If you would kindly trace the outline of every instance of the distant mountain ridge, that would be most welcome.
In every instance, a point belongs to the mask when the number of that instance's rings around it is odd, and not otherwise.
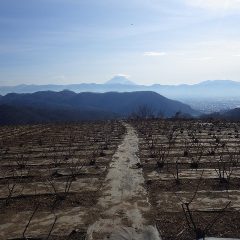
[[[28,85],[8,86],[4,86],[0,87],[0,94],[3,95],[14,92],[15,93],[33,93],[39,91],[61,91],[65,89],[78,93],[83,92],[101,92],[101,93],[113,91],[121,92],[144,91],[153,91],[158,93],[166,97],[179,100],[188,99],[220,98],[236,97],[240,98],[239,94],[240,92],[240,82],[233,81],[229,80],[221,80],[205,81],[197,84],[189,85],[185,84],[177,85],[166,85],[154,84],[150,86],[140,85],[135,84],[132,82],[123,82],[127,79],[112,79],[104,84],[88,83],[75,84],[65,85]]]
[[[216,84],[227,85],[227,86],[232,85],[240,84],[240,82],[229,80],[208,80],[201,82],[197,84],[194,85],[205,86],[209,86],[213,85],[216,86]]]
[[[29,122],[37,122],[39,118],[39,122],[64,121],[93,120],[119,118],[127,117],[137,109],[142,106],[147,106],[154,110],[155,113],[160,113],[166,117],[174,116],[176,112],[180,112],[191,115],[197,115],[198,113],[189,106],[180,102],[168,99],[154,92],[133,92],[119,93],[115,92],[101,93],[79,93],[79,94],[69,91],[54,92],[50,91],[43,92],[38,92],[30,94],[19,94],[13,93],[0,97],[0,123],[15,122],[19,119],[19,121],[24,117],[26,123],[29,115]],[[20,115],[22,111],[26,116]],[[9,119],[6,119],[8,115]]]

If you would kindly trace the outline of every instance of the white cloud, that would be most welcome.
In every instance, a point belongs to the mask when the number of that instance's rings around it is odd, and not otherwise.
[[[185,0],[186,4],[196,7],[197,7],[209,10],[216,11],[223,10],[221,11],[235,10],[233,11],[240,10],[240,0]]]
[[[118,74],[117,74],[112,77],[121,77],[130,78],[130,75],[126,74],[120,74],[122,73]]]
[[[144,52],[144,56],[156,57],[157,56],[164,56],[168,54],[165,52]]]

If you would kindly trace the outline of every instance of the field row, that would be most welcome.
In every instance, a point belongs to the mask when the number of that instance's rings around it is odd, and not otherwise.
[[[98,122],[94,123],[90,123],[55,125],[42,125],[11,127],[1,127],[0,132],[0,206],[1,210],[0,217],[0,239],[32,237],[55,239],[84,239],[87,227],[96,219],[95,215],[99,212],[95,208],[97,201],[100,195],[100,191],[113,155],[122,139],[126,130],[120,122]]]
[[[144,120],[146,121],[136,121],[132,123],[137,130],[140,141],[139,152],[140,157],[146,184],[150,198],[157,224],[163,240],[181,239],[183,240],[198,239],[205,236],[233,237],[232,238],[240,237],[240,167],[239,163],[240,157],[239,131],[240,127],[239,123],[217,122],[185,121]]]

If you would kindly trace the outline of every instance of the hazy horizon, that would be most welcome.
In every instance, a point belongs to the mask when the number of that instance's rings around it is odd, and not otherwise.
[[[135,85],[151,86],[156,84],[173,86],[186,85],[192,85],[199,84],[210,81],[222,81],[239,82],[240,84],[240,81],[238,81],[230,79],[224,79],[206,80],[197,82],[187,83],[181,82],[183,83],[174,83],[170,84],[166,83],[150,83],[142,84],[135,81],[128,76],[122,75],[116,75],[114,76],[113,76],[109,79],[103,82],[72,82],[60,83],[62,82],[56,83],[51,83],[51,82],[43,84],[39,83],[21,83],[5,85],[0,85],[0,87],[14,87],[24,85],[37,85],[35,86],[48,85],[69,85],[88,84],[107,84],[108,81],[111,80],[116,77],[123,77],[131,81]]]
[[[104,83],[115,75],[121,74],[130,76],[130,80],[142,85],[161,84],[177,85],[182,84],[193,84],[208,80],[226,79],[240,81],[240,31],[239,27],[240,19],[240,4],[239,0],[153,0],[112,1],[108,0],[99,1],[95,0],[21,0],[2,0],[0,4],[0,86],[7,86],[26,84],[35,84],[40,85],[51,84]]]
[[[9,85],[5,84],[0,85],[0,86],[5,87],[13,87],[23,85],[34,85],[38,86],[45,85],[70,85],[87,84],[107,84],[107,82],[109,80],[110,80],[115,77],[119,76],[123,76],[121,75],[114,75],[116,76],[112,76],[112,78],[106,81],[102,82],[83,82],[61,83],[62,82],[56,83],[47,83],[43,84],[39,83],[26,83],[10,84]],[[144,84],[138,83],[138,82],[131,79],[132,78],[127,78],[127,79],[132,81],[134,84],[138,85],[151,86],[156,84],[165,85],[175,86],[184,85],[191,85],[200,84],[204,82],[211,81],[222,81],[239,82],[240,84],[240,81],[233,80],[229,79],[224,79],[206,80],[197,82],[189,83],[183,83],[185,82],[179,83],[174,83],[170,84],[166,83],[148,83]]]

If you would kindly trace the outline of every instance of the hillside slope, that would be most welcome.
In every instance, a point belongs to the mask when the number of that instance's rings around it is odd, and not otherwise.
[[[197,112],[187,105],[180,102],[168,99],[154,92],[142,92],[120,93],[115,92],[101,93],[81,93],[77,94],[70,91],[54,92],[48,91],[46,92],[38,92],[31,94],[8,94],[0,99],[0,105],[2,105],[0,112],[2,118],[1,122],[16,122],[29,117],[33,122],[42,121],[67,121],[88,120],[109,119],[119,117],[126,117],[128,116],[142,106],[147,106],[152,109],[155,114],[160,112],[166,117],[170,117],[176,114],[176,112],[180,112],[196,116]],[[9,116],[9,119],[4,121],[3,116]],[[14,116],[18,113],[23,113],[18,117]]]
[[[58,108],[59,109],[47,108],[42,108],[22,106],[0,105],[0,125],[5,125],[28,124],[44,123],[59,122],[73,122],[82,121],[101,120],[114,119],[118,116],[112,113],[100,111],[86,110],[75,110],[63,108],[62,109]]]
[[[240,108],[234,108],[236,109],[232,109],[227,111],[217,112],[210,114],[208,114],[201,116],[201,118],[206,119],[206,118],[219,119],[234,121],[240,121]]]

